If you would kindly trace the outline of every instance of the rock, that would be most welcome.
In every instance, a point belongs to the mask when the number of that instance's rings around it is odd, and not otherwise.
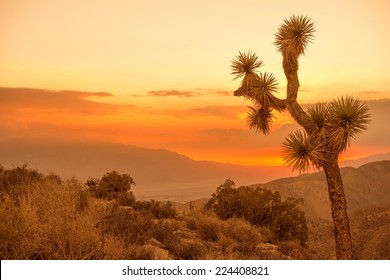
[[[143,247],[149,251],[153,253],[155,261],[156,260],[168,260],[172,259],[169,257],[169,251],[166,250],[149,244],[145,244]]]
[[[166,246],[154,238],[152,238],[148,239],[145,243],[145,245],[149,245],[163,249],[166,249]]]

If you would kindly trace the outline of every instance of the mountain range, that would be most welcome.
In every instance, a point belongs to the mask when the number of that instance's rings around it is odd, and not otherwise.
[[[62,142],[16,139],[5,141],[0,141],[0,164],[6,167],[16,166],[26,164],[31,168],[35,168],[42,172],[53,172],[65,178],[75,177],[83,181],[89,178],[101,178],[105,173],[116,170],[120,173],[130,174],[137,184],[132,189],[138,199],[150,199],[169,200],[182,202],[211,195],[219,185],[229,178],[234,179],[239,184],[251,184],[268,181],[283,176],[288,176],[293,173],[286,167],[244,166],[206,161],[195,161],[183,155],[165,149],[151,149],[120,144],[107,143],[67,142]]]
[[[207,161],[195,161],[183,155],[165,149],[151,149],[120,144],[102,143],[47,141],[14,139],[0,142],[0,164],[6,167],[16,166],[25,164],[42,172],[54,172],[65,178],[75,177],[82,181],[91,178],[100,178],[106,173],[114,170],[123,173],[130,174],[136,183],[132,190],[139,199],[146,199],[169,200],[179,202],[185,202],[200,198],[210,197],[217,187],[228,179],[234,180],[237,185],[249,185],[265,187],[280,192],[284,197],[291,196],[304,198],[306,212],[314,216],[326,219],[330,219],[329,205],[327,195],[326,180],[323,172],[302,175],[294,177],[290,169],[284,167],[256,166],[245,166]],[[390,176],[390,161],[381,161],[373,163],[366,164],[358,168],[352,167],[342,167],[342,174],[350,211],[353,211],[371,205],[380,206],[390,204],[390,193],[386,183]],[[354,166],[376,160],[390,159],[390,153],[344,163]]]

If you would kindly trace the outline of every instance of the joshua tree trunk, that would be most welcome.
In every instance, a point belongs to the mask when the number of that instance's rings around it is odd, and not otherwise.
[[[347,214],[347,204],[344,192],[343,184],[340,171],[337,160],[336,158],[323,168],[326,176],[327,182],[332,215],[334,226],[335,239],[336,247],[336,253],[337,259],[352,259],[352,244],[350,231],[349,222]]]
[[[324,171],[326,175],[328,187],[331,210],[334,226],[336,250],[337,259],[352,259],[352,245],[347,209],[346,200],[339,166],[338,165],[338,156],[333,155],[327,160],[327,164],[323,166]],[[311,135],[315,129],[307,120],[307,115],[297,101],[297,97],[299,86],[299,81],[297,72],[298,68],[297,57],[294,57],[287,62],[284,55],[283,63],[285,75],[287,79],[287,97],[285,101],[286,108],[292,116],[306,131],[308,135]]]

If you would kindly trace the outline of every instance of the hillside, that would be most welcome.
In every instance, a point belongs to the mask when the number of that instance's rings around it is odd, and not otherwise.
[[[10,169],[0,168],[0,259],[43,260],[69,259],[78,260],[137,260],[162,259],[166,260],[219,259],[308,259],[317,257],[297,241],[298,236],[282,236],[277,233],[278,228],[269,228],[264,225],[256,226],[240,218],[223,220],[211,212],[204,212],[199,210],[183,211],[173,208],[173,204],[168,202],[138,200],[126,187],[128,183],[121,174],[112,171],[108,179],[105,175],[97,185],[86,188],[84,184],[76,180],[64,180],[53,174],[44,175],[37,170],[23,166]],[[288,221],[283,221],[283,225],[289,225]]]
[[[294,242],[275,241],[269,229],[262,227],[253,227],[242,219],[221,220],[211,213],[199,211],[208,199],[204,198],[183,204],[175,203],[175,208],[178,212],[173,211],[169,203],[156,201],[152,202],[134,200],[132,206],[119,204],[129,202],[123,199],[113,203],[94,198],[94,192],[87,194],[83,184],[74,180],[63,181],[50,174],[45,176],[34,169],[17,168],[13,170],[1,169],[1,220],[6,221],[0,227],[3,242],[0,247],[0,254],[3,258],[50,259],[64,258],[79,259],[87,258],[120,259],[258,259],[335,259],[334,240],[332,222],[312,215],[307,218],[309,232],[307,246],[303,247]],[[349,214],[355,254],[356,259],[389,259],[390,206],[388,202],[387,179],[389,175],[389,161],[371,163],[357,168],[342,168],[343,177],[347,182],[354,178],[360,182],[369,186],[371,193],[366,192],[366,200],[362,201],[359,195],[363,192],[359,184],[354,181],[357,192],[355,202],[360,208]],[[293,188],[284,187],[284,194],[299,194],[299,183],[319,181],[322,173],[317,173],[276,180],[263,186],[274,184],[280,188],[283,183],[296,184]],[[386,207],[372,206],[376,203],[388,203]],[[66,249],[67,244],[79,244],[70,250]],[[21,251],[7,250],[11,246]],[[84,244],[83,250],[78,250],[80,244]],[[371,203],[369,207],[361,206],[365,203]],[[49,244],[46,240],[51,240],[55,244]],[[115,237],[110,235],[114,229]],[[109,249],[102,247],[103,242]],[[376,181],[370,182],[373,177]]]
[[[374,206],[356,211],[349,216],[350,220],[351,232],[353,241],[354,253],[356,259],[367,260],[390,260],[390,206],[384,207],[377,207]],[[334,259],[335,255],[334,240],[333,225],[331,221],[317,219],[308,222],[309,232],[308,247],[315,252],[319,253],[321,259]]]
[[[348,211],[351,213],[357,210],[373,206],[385,206],[390,205],[390,188],[389,184],[390,174],[390,161],[378,161],[363,165],[357,168],[349,167],[341,168],[341,172],[348,204]],[[252,185],[270,189],[274,191],[279,191],[283,197],[299,197],[304,199],[304,207],[306,214],[310,217],[321,218],[327,220],[331,220],[326,179],[323,171],[311,174],[306,174],[295,177],[284,178],[275,180],[267,183]]]

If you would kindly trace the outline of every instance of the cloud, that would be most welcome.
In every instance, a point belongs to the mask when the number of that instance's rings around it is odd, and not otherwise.
[[[275,155],[280,156],[281,145],[288,133],[294,130],[298,126],[294,124],[286,124],[276,129],[270,134],[265,135],[261,133],[257,133],[253,130],[251,130],[247,127],[218,128],[208,128],[200,131],[207,141],[207,143],[217,143],[215,147],[224,147],[226,151],[243,150],[248,150],[253,149],[253,151],[260,151],[258,150],[266,151],[268,150],[277,151]]]
[[[228,105],[224,106],[216,105],[208,105],[210,106],[191,108],[180,110],[160,110],[153,113],[158,114],[172,116],[179,118],[196,117],[219,117],[229,119],[242,119],[247,116],[248,110],[248,106],[244,105]],[[274,125],[278,127],[282,124],[286,122],[290,122],[292,119],[288,113],[274,111],[275,118],[274,121]]]
[[[214,105],[208,105],[210,106],[202,107],[192,108],[180,110],[171,110],[161,111],[157,113],[160,114],[172,116],[180,118],[193,117],[202,117],[206,116],[213,117],[218,117],[230,119],[242,119],[247,116],[248,110],[248,106],[244,105],[228,105],[224,106]],[[289,122],[293,122],[292,117],[288,113],[284,112],[279,112],[274,109],[273,113],[275,117],[273,124],[278,127],[284,123]]]
[[[229,90],[217,89],[211,89],[197,88],[196,90],[202,94],[203,95],[211,94],[216,95],[229,96],[233,96],[233,91]]]
[[[194,91],[182,91],[173,89],[169,90],[148,91],[148,96],[161,97],[173,96],[182,97],[192,97],[208,95],[232,96],[233,96],[233,92],[232,91],[216,89],[206,89],[198,88]]]
[[[381,92],[377,91],[370,90],[367,90],[363,91],[357,92],[359,93],[357,94],[363,98],[374,98],[379,97],[381,96]]]
[[[120,107],[124,107],[121,105],[111,104],[89,100],[86,98],[95,97],[112,97],[112,94],[105,92],[95,92],[71,91],[69,90],[53,91],[41,89],[21,88],[8,88],[0,87],[0,100],[2,100],[0,107],[8,112],[23,110],[53,111],[71,114],[109,114],[115,112]]]
[[[181,97],[192,97],[198,94],[194,93],[196,92],[188,91],[170,90],[159,90],[157,91],[150,91],[147,93],[151,96],[160,97],[174,96]]]
[[[231,118],[235,118],[238,114],[243,112],[246,110],[246,106],[219,106],[216,105],[212,106],[208,106],[200,108],[196,108],[188,110],[186,111],[188,112],[196,114],[225,117]]]
[[[199,116],[209,116],[229,118],[231,119],[233,118],[237,118],[237,115],[241,113],[246,112],[247,108],[246,106],[223,106],[211,105],[213,106],[209,106],[189,109],[181,110],[174,110],[163,112],[163,114],[169,115],[181,118]]]
[[[221,90],[217,90],[213,92],[214,94],[218,95],[229,96],[233,96],[233,91]]]
[[[250,133],[248,129],[236,128],[213,128],[209,129],[205,129],[200,132],[209,135],[211,135],[225,137],[230,137],[232,136],[237,137],[248,136]]]
[[[105,92],[80,92],[76,91],[62,90],[64,91],[59,91],[57,92],[64,93],[70,93],[68,94],[76,93],[81,95],[85,94],[85,96],[90,97],[90,96],[107,97],[112,97],[113,95],[113,94]]]
[[[139,98],[144,97],[144,95],[136,94],[133,94],[129,95],[126,96],[134,98]]]

